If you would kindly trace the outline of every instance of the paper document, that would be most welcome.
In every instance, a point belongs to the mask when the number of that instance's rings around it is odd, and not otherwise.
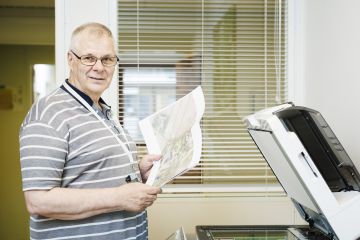
[[[187,171],[197,165],[200,160],[202,148],[202,135],[200,125],[200,121],[203,115],[205,108],[205,104],[203,92],[200,85],[191,92],[175,102],[144,119],[139,122],[140,128],[143,135],[149,154],[162,154],[162,159],[154,163],[147,181],[147,184],[161,187],[179,175]]]

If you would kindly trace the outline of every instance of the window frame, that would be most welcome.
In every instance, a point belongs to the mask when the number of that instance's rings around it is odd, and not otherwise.
[[[233,187],[231,184],[218,184],[210,186],[206,186],[205,184],[197,185],[184,185],[180,184],[178,185],[167,185],[164,187],[165,191],[163,192],[198,192],[203,189],[207,189],[206,192],[241,192],[263,192],[264,185],[258,185],[248,186],[250,185],[242,186],[238,185]],[[293,13],[295,4],[294,4],[293,0],[289,0],[287,5],[288,9],[288,23],[287,21],[288,29],[288,39],[287,44],[289,61],[286,63],[290,64],[290,59],[293,59],[293,51],[294,46],[293,41],[293,36],[289,36],[294,32],[289,28],[293,28],[293,23],[294,21],[292,17],[290,17],[290,13]],[[295,95],[293,94],[296,92],[294,87],[293,80],[294,73],[292,68],[288,75],[288,83],[289,85],[287,89],[288,91],[288,99],[294,99]],[[274,185],[266,185],[266,192],[275,194],[282,193],[282,187],[279,191],[279,183]],[[119,94],[121,94],[120,85],[119,87]],[[138,145],[144,147],[144,144],[140,144]]]

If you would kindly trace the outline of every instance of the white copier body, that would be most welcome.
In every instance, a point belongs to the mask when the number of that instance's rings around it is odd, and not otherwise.
[[[314,131],[321,135],[321,131],[330,131],[329,135],[319,136],[327,140],[316,140],[313,133],[305,134],[307,128],[303,129],[304,122],[295,120],[291,123],[291,115],[305,113],[309,110],[313,116],[322,118],[318,112],[308,109],[294,106],[290,103],[266,109],[245,117],[244,120],[251,136],[281,184],[287,194],[293,201],[299,212],[310,225],[320,229],[333,239],[344,240],[351,240],[360,238],[360,209],[359,174],[339,142],[323,118],[318,125],[319,131],[313,127]],[[335,163],[329,163],[330,169],[339,178],[340,184],[336,183],[336,178],[327,173],[326,163],[321,163],[322,172],[318,167],[317,162],[316,151],[321,152],[325,155],[329,153],[334,159],[339,152],[345,159],[336,159]],[[310,154],[305,143],[308,136],[315,138],[312,143],[308,144],[308,148],[315,147],[314,154]],[[292,129],[292,125],[298,125],[298,133]],[[323,146],[314,146],[317,144],[328,145],[328,149]],[[344,188],[337,189],[345,181]],[[306,136],[302,138],[299,137],[299,133]],[[342,177],[343,170],[347,173]],[[307,116],[300,118],[306,120]]]

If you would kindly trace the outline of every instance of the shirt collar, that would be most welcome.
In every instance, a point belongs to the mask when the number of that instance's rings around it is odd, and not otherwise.
[[[93,106],[93,100],[85,93],[80,90],[70,83],[68,79],[65,79],[66,83],[77,93],[91,106]],[[101,104],[104,104],[106,107],[110,109],[111,107],[107,104],[106,103],[101,97],[99,100],[100,105]],[[71,93],[68,92],[66,88],[62,85],[61,88],[67,92],[72,96]],[[73,97],[77,100],[74,96]],[[80,100],[79,102],[81,103]]]

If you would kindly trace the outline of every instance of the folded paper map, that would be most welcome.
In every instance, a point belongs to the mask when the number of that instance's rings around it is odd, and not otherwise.
[[[202,148],[202,137],[200,125],[200,121],[203,115],[205,107],[204,95],[201,86],[197,86],[193,91],[166,107],[153,114],[139,122],[140,129],[144,137],[148,152],[152,154],[162,154],[162,159],[154,163],[147,181],[147,184],[161,187],[179,175],[189,170],[198,164],[200,160]]]

